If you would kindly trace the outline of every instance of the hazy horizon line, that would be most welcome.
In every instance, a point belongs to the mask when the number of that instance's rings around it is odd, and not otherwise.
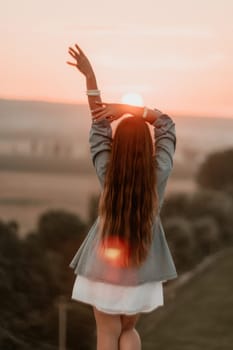
[[[0,96],[0,100],[11,101],[26,102],[39,103],[56,104],[69,105],[73,105],[86,106],[88,109],[88,102],[76,101],[64,99],[64,100],[58,99],[60,100],[52,99],[46,99],[26,98],[22,98],[18,97],[16,98],[8,97],[4,97]],[[175,116],[175,117],[179,117],[202,118],[206,118],[233,119],[233,113],[232,116],[225,115],[219,116],[221,115],[205,114],[193,114],[190,112],[182,111],[184,112],[174,111],[170,110],[171,114]],[[169,109],[166,110],[169,111]]]

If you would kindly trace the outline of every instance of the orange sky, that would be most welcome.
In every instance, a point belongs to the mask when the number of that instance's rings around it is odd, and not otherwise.
[[[1,3],[0,18],[1,59],[0,72],[1,81],[0,88],[0,97],[68,102],[86,102],[84,77],[72,67],[64,62],[69,58],[67,47],[77,42],[89,56],[95,70],[103,99],[108,102],[121,102],[122,95],[129,92],[139,92],[147,105],[175,113],[198,115],[233,117],[233,0],[145,0],[141,1],[129,0],[88,0],[55,0],[8,0]]]

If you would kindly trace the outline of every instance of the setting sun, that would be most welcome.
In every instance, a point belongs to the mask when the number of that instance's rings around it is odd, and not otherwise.
[[[143,106],[144,105],[142,96],[137,93],[128,93],[124,95],[123,95],[121,99],[122,103],[133,105],[139,106]]]

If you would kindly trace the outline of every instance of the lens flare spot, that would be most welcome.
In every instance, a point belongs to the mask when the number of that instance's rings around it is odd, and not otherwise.
[[[106,258],[111,259],[115,259],[119,258],[119,257],[121,254],[121,250],[118,248],[106,248],[104,252]]]
[[[101,258],[107,261],[111,264],[120,267],[120,266],[124,266],[127,260],[128,256],[128,247],[126,243],[122,241],[118,238],[113,237],[109,237],[104,239],[106,240],[100,245],[100,249],[99,251]]]

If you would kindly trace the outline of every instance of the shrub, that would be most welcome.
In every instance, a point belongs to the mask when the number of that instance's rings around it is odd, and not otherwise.
[[[233,185],[233,166],[232,168],[233,160],[233,148],[229,148],[231,149],[226,149],[209,154],[201,165],[196,175],[196,181],[201,187],[218,190],[224,190],[225,187],[229,185]]]
[[[171,217],[165,221],[164,226],[165,233],[171,253],[174,258],[175,266],[176,264],[177,272],[180,273],[185,272],[193,267],[196,261],[195,252],[195,241],[194,236],[192,231],[192,227],[190,223],[187,219],[179,217]]]
[[[175,216],[183,216],[181,217],[187,216],[187,213],[190,201],[190,195],[186,193],[173,193],[164,199],[164,202],[161,211],[161,218],[164,219],[168,217]]]
[[[232,241],[232,237],[233,233],[232,231],[233,217],[233,203],[232,199],[228,194],[221,191],[209,190],[205,190],[201,189],[191,195],[188,216],[192,220],[197,218],[209,216],[216,220],[220,234],[221,240],[223,245],[227,244]]]
[[[196,219],[193,223],[193,229],[196,242],[196,255],[198,255],[201,260],[204,256],[209,255],[215,252],[219,249],[220,245],[220,234],[218,225],[215,220],[214,217],[207,216],[203,216],[203,217]]]

